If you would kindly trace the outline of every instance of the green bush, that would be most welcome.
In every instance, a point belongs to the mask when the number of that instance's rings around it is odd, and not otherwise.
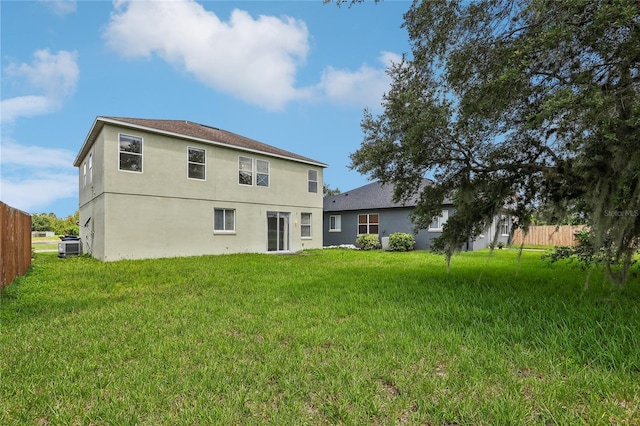
[[[397,232],[399,233],[393,233],[389,235],[389,250],[402,252],[409,251],[413,249],[415,245],[415,239],[413,235],[406,233]]]
[[[381,248],[381,244],[377,235],[373,234],[363,234],[358,236],[356,240],[356,244],[363,250],[376,250]]]

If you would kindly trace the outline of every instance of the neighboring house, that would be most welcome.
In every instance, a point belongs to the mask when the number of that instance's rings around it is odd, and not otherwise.
[[[53,237],[55,236],[55,232],[53,231],[32,231],[32,237]]]
[[[382,241],[392,233],[401,232],[413,234],[416,241],[415,249],[430,249],[432,240],[441,234],[443,225],[455,212],[455,208],[449,199],[443,203],[441,214],[434,218],[428,229],[421,230],[416,234],[414,230],[415,226],[410,219],[410,215],[416,205],[417,199],[416,195],[405,204],[393,202],[393,186],[374,182],[358,188],[333,196],[324,197],[324,219],[323,224],[324,246],[333,246],[347,244],[354,244],[359,234],[377,234]],[[498,240],[504,243],[508,241],[510,229],[510,217],[505,215],[495,218],[484,234],[480,235],[475,241],[470,241],[461,249],[466,250],[475,250],[488,247],[495,234],[496,226],[500,227]],[[428,185],[429,180],[425,179],[423,185]]]
[[[136,259],[247,252],[294,252],[302,249],[322,247],[322,204],[323,170],[326,164],[223,130],[187,121],[105,117],[97,117],[73,164],[79,168],[79,221],[83,252],[101,260]]]

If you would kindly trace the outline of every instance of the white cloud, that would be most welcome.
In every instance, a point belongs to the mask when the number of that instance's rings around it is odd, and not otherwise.
[[[28,90],[39,92],[39,94],[22,96],[2,100],[0,107],[1,123],[13,122],[20,117],[26,117],[53,112],[61,108],[64,98],[72,94],[75,90],[79,76],[79,69],[77,63],[77,53],[62,50],[54,54],[50,53],[49,50],[37,50],[34,54],[32,63],[10,64],[5,68],[3,77],[17,81],[24,80]]]
[[[19,64],[12,63],[5,69],[5,73],[10,77],[26,79],[34,88],[43,90],[48,95],[60,95],[64,96],[73,92],[77,83],[79,75],[79,69],[77,63],[77,53],[62,50],[54,54],[50,53],[48,49],[38,50],[33,54],[34,60],[32,64],[23,63]]]
[[[23,96],[2,100],[0,104],[1,123],[7,123],[15,121],[18,117],[28,117],[38,115],[45,114],[54,110],[57,108],[57,102],[54,100],[45,96]]]
[[[0,153],[0,162],[2,173],[2,178],[0,182],[0,197],[6,204],[24,211],[33,213],[45,208],[53,202],[65,198],[77,197],[78,185],[78,179],[77,170],[71,166],[75,155],[70,151],[62,149],[56,149],[21,145],[12,140],[4,138]]]
[[[316,89],[323,93],[325,98],[335,103],[341,104],[372,107],[380,105],[384,93],[388,91],[391,80],[386,73],[386,68],[393,63],[399,63],[401,59],[399,55],[389,52],[381,52],[379,60],[383,66],[375,68],[364,65],[356,71],[340,70],[334,68],[330,66],[325,69],[322,75],[321,81]]]
[[[155,55],[168,63],[186,70],[207,86],[253,104],[272,110],[281,109],[287,103],[294,100],[320,100],[332,103],[359,107],[380,105],[383,93],[389,90],[390,79],[384,70],[393,62],[400,62],[401,56],[390,52],[382,52],[379,57],[380,66],[374,67],[364,65],[356,71],[326,67],[318,84],[308,87],[295,87],[298,67],[304,64],[309,51],[309,34],[305,22],[287,17],[261,16],[254,18],[244,11],[235,9],[227,22],[223,21],[214,13],[192,0],[166,1],[141,1],[119,0],[114,2],[114,11],[103,35],[107,45],[126,58],[150,58]]]
[[[60,199],[76,197],[77,199],[78,178],[76,174],[59,173],[44,173],[24,179],[20,179],[12,177],[6,178],[3,175],[0,192],[4,203],[10,206],[29,213],[36,213],[48,208],[52,203]]]
[[[51,9],[54,14],[61,16],[67,15],[75,12],[77,7],[76,0],[39,0],[42,2],[50,9]]]
[[[1,155],[0,162],[4,165],[16,165],[26,167],[32,167],[52,169],[63,168],[70,168],[74,170],[71,166],[75,158],[74,153],[68,150],[35,146],[29,146],[21,145],[10,139],[4,141],[1,148]]]
[[[192,0],[155,2],[121,1],[115,3],[115,10],[104,33],[106,44],[125,57],[150,57],[154,54],[171,64],[182,67],[209,87],[228,93],[247,102],[272,110],[280,109],[288,102],[308,95],[308,90],[300,90],[295,87],[297,67],[305,61],[309,48],[307,27],[303,21],[287,17],[259,16],[256,20],[245,11],[234,9],[228,22],[221,21],[214,13],[207,11],[199,4]]]
[[[7,204],[25,211],[33,212],[37,209],[44,208],[52,202],[62,198],[77,197],[77,172],[71,165],[75,156],[71,151],[33,146],[22,146],[6,136],[3,126],[2,143],[0,150],[1,179],[0,184],[0,198]],[[0,102],[0,115],[2,124],[11,123],[19,118],[51,113],[62,107],[64,99],[75,91],[79,75],[75,52],[61,51],[53,54],[46,50],[39,50],[34,53],[32,63],[12,63],[4,69],[3,76],[22,89],[37,93],[5,99]]]

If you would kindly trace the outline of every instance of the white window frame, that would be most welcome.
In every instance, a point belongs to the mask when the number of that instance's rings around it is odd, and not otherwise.
[[[213,230],[214,234],[236,234],[236,210],[231,208],[214,208],[213,223]],[[222,225],[223,223],[223,229],[216,229],[216,212],[222,212],[223,216]],[[232,229],[227,229],[227,216],[228,212],[232,212],[233,216],[233,220]]]
[[[191,180],[195,180],[206,181],[207,174],[206,159],[206,149],[192,146],[187,146],[187,178]],[[190,177],[190,170],[189,166],[192,164],[200,166],[203,166],[204,170],[204,175],[202,178],[198,177]],[[203,163],[191,161],[190,156],[190,150],[202,151],[203,155]]]
[[[93,156],[92,152],[89,153],[88,162],[88,183],[91,184],[93,183]]]
[[[341,232],[341,215],[330,215],[329,218],[329,232]],[[333,218],[333,223],[334,227],[332,227],[332,220]]]
[[[255,161],[255,165],[256,173],[255,171],[256,180],[256,186],[261,187],[270,187],[270,162],[266,160],[256,159]],[[260,164],[266,165],[266,173],[260,172]],[[260,183],[266,175],[266,184]]]
[[[238,183],[239,185],[248,186],[253,186],[253,180],[254,182],[253,175],[254,177],[253,167],[254,169],[253,162],[253,158],[244,156],[238,156]],[[250,183],[242,183],[240,177],[242,173],[245,173],[249,175],[250,179]],[[241,162],[244,158],[244,160],[249,160],[250,168],[248,171],[242,168],[242,166]]]
[[[506,215],[501,215],[498,225],[500,229],[501,236],[509,236],[509,226],[508,222],[507,217]]]
[[[130,134],[118,133],[118,170],[120,171],[132,173],[138,173],[142,174],[144,168],[143,163],[144,155],[143,157],[144,149],[144,145],[143,138],[138,136],[128,135]],[[132,155],[136,155],[140,156],[140,170],[133,170],[125,169],[121,168],[121,155],[123,154]],[[133,139],[140,139],[140,153],[130,152],[126,151],[122,151],[120,146],[122,137],[125,137]]]
[[[83,164],[83,187],[84,189],[87,185],[87,164],[86,160]]]
[[[432,221],[429,226],[429,231],[442,231],[443,229],[444,224],[448,221],[449,216],[449,212],[447,209],[443,209],[440,215],[436,216],[432,219]],[[432,226],[435,224],[437,226]]]
[[[368,234],[375,235],[379,235],[380,229],[380,213],[366,213],[364,214],[357,214],[357,235],[363,235]],[[371,230],[371,226],[378,226],[378,232],[372,233]],[[360,216],[366,216],[366,223],[360,223]],[[367,232],[360,232],[360,226],[366,226]],[[377,222],[371,222],[371,216],[377,216]]]
[[[311,193],[317,193],[318,191],[318,184],[319,182],[318,171],[313,169],[308,169],[308,192]],[[315,190],[312,190],[312,184],[315,184]],[[312,179],[312,174],[315,174],[315,179]]]
[[[306,212],[302,212],[301,215],[300,225],[301,231],[301,238],[304,239],[312,239],[312,213]],[[305,235],[305,234],[304,230],[308,230],[308,235]],[[305,223],[305,217],[308,218],[308,223]]]

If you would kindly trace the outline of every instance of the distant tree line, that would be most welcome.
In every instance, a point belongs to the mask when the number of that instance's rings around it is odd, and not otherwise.
[[[77,211],[72,215],[70,215],[65,218],[59,218],[53,213],[48,213],[32,214],[32,231],[45,231],[53,232],[57,235],[78,235],[79,231],[79,228],[77,223],[79,219],[79,211]]]
[[[340,194],[341,192],[339,188],[332,189],[328,184],[323,184],[323,196],[331,196]]]

